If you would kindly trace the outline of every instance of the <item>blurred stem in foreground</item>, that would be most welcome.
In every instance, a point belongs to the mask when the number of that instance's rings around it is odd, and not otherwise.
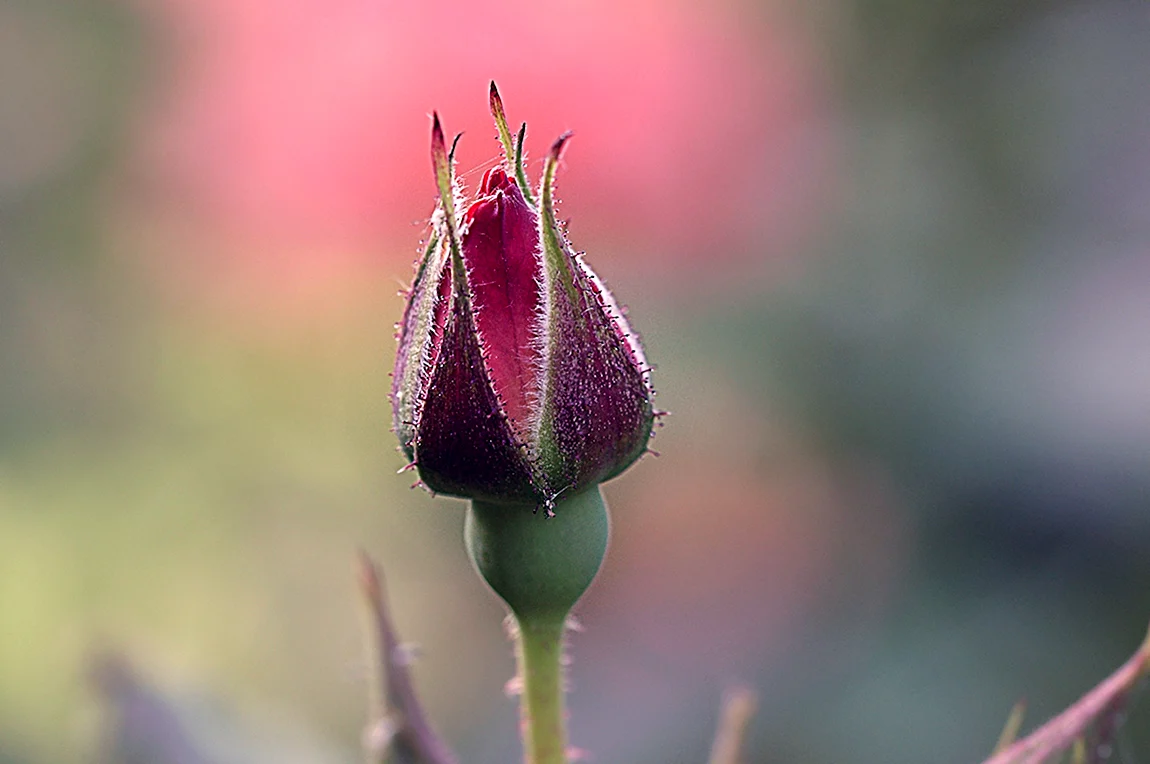
[[[362,551],[358,559],[358,576],[360,589],[368,610],[367,639],[372,670],[369,678],[370,714],[363,741],[367,764],[457,764],[457,757],[443,739],[434,731],[416,695],[409,668],[412,651],[401,643],[391,623],[380,568]]]
[[[1021,740],[1014,742],[1013,738],[1021,721],[1020,706],[1016,706],[993,756],[983,764],[1044,764],[1061,760],[1069,752],[1072,762],[1084,758],[1091,762],[1108,759],[1113,750],[1117,731],[1125,719],[1134,690],[1150,673],[1150,632],[1133,656],[1110,676],[1085,695],[1080,700]]]

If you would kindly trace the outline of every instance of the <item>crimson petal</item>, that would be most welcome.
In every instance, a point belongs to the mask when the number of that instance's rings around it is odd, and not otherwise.
[[[476,323],[491,380],[514,429],[524,437],[527,432],[527,415],[530,400],[537,395],[540,359],[540,349],[533,339],[539,320],[540,286],[538,231],[538,216],[501,166],[486,172],[481,187],[481,198],[472,203],[464,217],[466,226],[462,239],[462,255],[468,271],[468,284],[475,309]]]

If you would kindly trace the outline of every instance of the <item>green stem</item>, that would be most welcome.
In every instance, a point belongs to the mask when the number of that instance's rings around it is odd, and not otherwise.
[[[543,619],[518,620],[517,653],[520,676],[523,682],[520,714],[525,763],[530,764],[566,764],[567,738],[562,662],[564,621],[555,622]]]
[[[554,505],[554,517],[547,517],[532,506],[473,501],[466,516],[465,539],[469,554],[478,572],[509,607],[518,625],[517,655],[523,690],[521,706],[521,727],[527,764],[566,764],[567,735],[564,705],[562,656],[564,630],[568,613],[595,577],[605,553],[609,531],[608,511],[597,486],[563,498]]]

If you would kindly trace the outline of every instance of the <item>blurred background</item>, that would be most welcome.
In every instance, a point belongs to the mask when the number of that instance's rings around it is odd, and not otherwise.
[[[352,561],[361,545],[385,564],[398,628],[423,648],[416,679],[433,716],[467,763],[517,760],[516,704],[502,692],[514,669],[500,606],[470,570],[461,542],[462,504],[411,490],[389,428],[393,326],[435,195],[427,149],[430,111],[461,132],[460,175],[472,189],[499,150],[487,112],[487,81],[499,81],[513,125],[528,120],[529,172],[561,130],[575,131],[557,183],[573,241],[628,306],[655,362],[660,407],[672,411],[647,458],[607,488],[616,526],[604,572],[577,611],[586,630],[572,637],[572,740],[600,762],[704,762],[725,687],[746,681],[762,693],[748,758],[765,762],[971,762],[988,754],[1013,702],[1025,696],[1035,723],[1068,704],[1132,653],[1150,618],[1150,14],[1141,2],[830,0],[617,0],[418,3],[401,0],[8,0],[0,4],[0,762],[357,762],[368,680]],[[1150,756],[1149,717],[1135,709],[1117,754]]]

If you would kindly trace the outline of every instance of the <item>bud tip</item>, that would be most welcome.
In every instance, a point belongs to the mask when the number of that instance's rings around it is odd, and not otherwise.
[[[493,115],[497,118],[505,113],[501,97],[495,81],[491,79],[489,93],[490,105],[490,109]]]
[[[437,149],[441,151],[445,151],[445,140],[439,117],[437,112],[433,112],[432,117],[433,121],[432,126],[432,140],[433,150]]]
[[[550,158],[554,161],[558,161],[566,144],[573,134],[573,131],[566,131],[557,138],[550,150]]]
[[[440,166],[447,164],[447,153],[444,135],[437,111],[432,113],[431,149],[431,156],[433,164],[438,174]]]

